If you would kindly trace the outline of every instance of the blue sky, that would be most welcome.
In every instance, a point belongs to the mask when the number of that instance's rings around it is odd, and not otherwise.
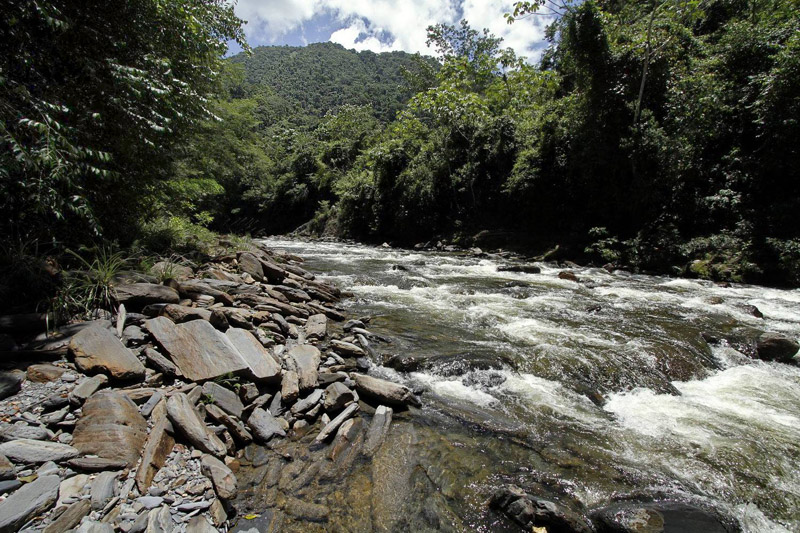
[[[550,20],[545,17],[537,16],[518,21],[511,26],[506,23],[503,14],[512,10],[513,1],[475,0],[238,0],[235,9],[239,17],[247,21],[245,28],[250,46],[271,45],[289,45],[300,46],[315,42],[333,41],[349,48],[379,52],[399,50],[432,54],[425,44],[427,26],[441,22],[454,24],[465,17],[473,28],[487,28],[496,35],[504,39],[504,46],[510,46],[520,55],[532,61],[538,59],[544,45],[543,38],[545,26]]]

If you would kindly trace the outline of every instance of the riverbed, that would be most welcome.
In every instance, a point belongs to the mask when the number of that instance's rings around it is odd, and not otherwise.
[[[338,243],[268,239],[268,246],[305,257],[304,267],[354,295],[344,302],[349,315],[370,317],[368,329],[389,341],[374,340],[373,374],[401,382],[420,392],[424,407],[399,417],[390,435],[392,451],[371,467],[356,472],[347,486],[327,495],[328,500],[366,498],[371,502],[366,513],[385,530],[426,529],[497,531],[502,526],[484,504],[493,487],[510,482],[540,496],[590,509],[626,497],[666,498],[701,503],[738,519],[746,532],[800,531],[800,367],[754,360],[725,342],[709,346],[702,333],[724,338],[752,338],[762,331],[773,331],[800,338],[800,291],[741,285],[723,287],[711,282],[643,275],[593,268],[571,268],[578,281],[558,278],[563,268],[540,262],[538,275],[498,271],[508,260],[493,256],[403,250]],[[390,354],[413,358],[417,367],[402,373],[381,364]],[[366,518],[355,511],[333,518],[342,529],[356,529]],[[380,490],[397,492],[396,501],[388,506]],[[764,317],[754,315],[753,305]]]

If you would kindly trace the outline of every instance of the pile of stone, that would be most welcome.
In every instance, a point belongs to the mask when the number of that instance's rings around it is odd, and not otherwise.
[[[18,365],[18,369],[0,372],[0,512],[0,531],[158,532],[163,531],[207,532],[228,530],[238,489],[235,471],[245,446],[255,443],[268,446],[292,434],[316,431],[315,446],[334,446],[347,436],[363,404],[378,408],[368,432],[374,446],[388,430],[392,409],[420,404],[416,396],[404,386],[364,374],[371,364],[370,333],[363,322],[352,320],[336,327],[347,318],[336,306],[341,294],[335,286],[319,281],[300,266],[301,258],[277,254],[255,244],[250,250],[221,257],[199,269],[159,262],[152,271],[158,278],[116,286],[119,307],[116,315],[65,327],[7,354],[36,359],[36,355],[64,356],[56,362]]]

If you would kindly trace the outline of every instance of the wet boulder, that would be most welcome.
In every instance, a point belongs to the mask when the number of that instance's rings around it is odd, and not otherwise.
[[[765,332],[759,336],[756,342],[756,354],[761,360],[789,363],[794,362],[794,357],[797,353],[800,346],[797,341],[779,333],[769,332]]]
[[[671,532],[735,533],[742,530],[736,521],[717,512],[683,503],[667,502],[633,503],[619,503],[596,509],[590,515],[598,533],[654,533]]]
[[[531,264],[508,264],[506,265],[500,265],[496,268],[498,272],[513,272],[518,273],[537,274],[541,273],[541,268],[535,265]]]
[[[512,485],[495,489],[491,497],[489,504],[491,508],[501,512],[514,521],[529,530],[533,528],[545,528],[548,533],[592,533],[593,529],[586,519],[580,514],[564,506],[526,494],[521,488]]]
[[[376,400],[379,404],[383,404],[400,407],[405,407],[409,405],[420,406],[421,404],[419,400],[410,389],[402,385],[396,384],[382,379],[360,374],[352,373],[351,378],[355,381],[356,390],[362,398]]]

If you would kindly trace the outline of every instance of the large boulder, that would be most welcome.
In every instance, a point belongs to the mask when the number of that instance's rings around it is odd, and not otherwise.
[[[61,479],[56,475],[46,475],[40,477],[16,491],[0,504],[0,533],[9,533],[17,531],[31,518],[50,508],[56,502]]]
[[[115,287],[115,292],[118,303],[125,305],[126,309],[131,310],[138,310],[143,308],[148,305],[163,303],[178,303],[180,299],[178,292],[173,288],[163,285],[148,283],[134,283],[130,284],[122,284]]]
[[[244,252],[239,255],[238,261],[240,270],[252,276],[256,280],[261,282],[264,278],[264,273],[262,265],[257,257],[251,253],[247,252]]]
[[[147,423],[132,400],[120,392],[108,390],[95,393],[84,404],[81,417],[76,424],[72,443],[83,455],[96,455],[103,459],[124,462],[130,467],[136,464],[141,455],[142,448],[147,437]]]
[[[103,327],[96,326],[79,331],[70,341],[69,348],[75,359],[76,366],[82,371],[89,374],[103,373],[120,380],[143,379],[145,375],[145,367],[129,349],[124,346],[114,333]]]
[[[151,334],[166,352],[184,376],[193,381],[203,381],[216,378],[226,374],[241,372],[250,368],[225,334],[219,332],[206,320],[195,320],[177,325],[163,316],[145,321],[145,326]]]
[[[794,357],[800,348],[800,344],[796,341],[780,333],[766,332],[759,336],[756,342],[756,352],[759,358],[763,360],[790,363],[794,361]]]
[[[379,404],[385,404],[400,407],[404,407],[409,405],[420,406],[421,404],[419,400],[410,389],[402,385],[397,384],[378,378],[361,374],[352,373],[351,377],[355,382],[356,390],[362,398],[377,400]]]

